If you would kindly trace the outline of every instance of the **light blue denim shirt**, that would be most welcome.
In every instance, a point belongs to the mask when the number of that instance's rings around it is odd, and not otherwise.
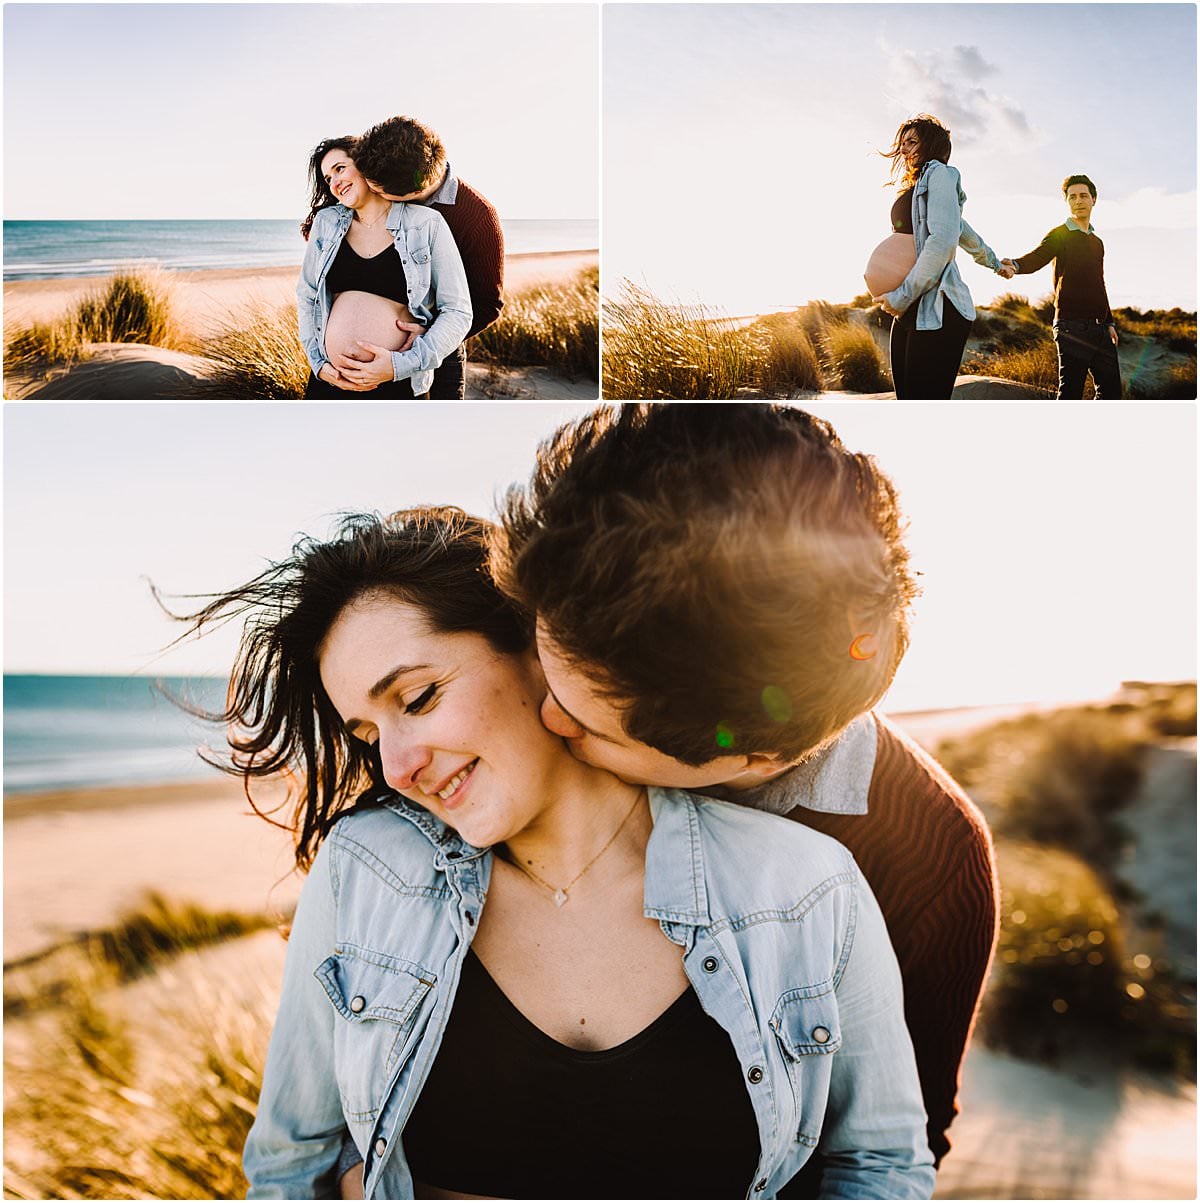
[[[918,330],[941,329],[944,297],[948,298],[965,319],[974,320],[976,313],[970,293],[955,264],[956,248],[961,247],[978,263],[997,271],[1001,265],[999,258],[961,216],[966,197],[962,189],[958,170],[935,159],[925,164],[913,191],[912,210],[916,262],[901,285],[887,295],[887,301],[901,314],[915,301],[918,305],[916,324]]]
[[[429,391],[435,369],[462,342],[471,326],[472,311],[466,276],[458,248],[444,219],[437,211],[420,205],[393,201],[386,222],[401,260],[408,289],[408,309],[428,327],[407,352],[392,352],[393,380],[411,379],[414,396]],[[326,284],[328,272],[354,217],[352,210],[338,204],[318,211],[309,237],[297,287],[299,337],[315,375],[326,362],[324,335],[332,303]]]
[[[745,1197],[772,1199],[819,1147],[827,1159],[821,1197],[855,1199],[929,1198],[935,1178],[914,1057],[903,1015],[900,977],[879,908],[851,856],[839,843],[792,821],[674,790],[650,789],[653,831],[647,847],[644,910],[681,949],[684,969],[705,1010],[726,1030],[736,1051],[759,1130],[760,1158]],[[471,847],[425,811],[391,793],[387,806],[349,816],[336,825],[316,858],[298,906],[288,950],[280,1008],[270,1045],[258,1111],[246,1145],[245,1166],[252,1199],[337,1196],[336,1168],[346,1125],[364,1158],[365,1198],[412,1198],[414,1187],[403,1149],[402,1132],[440,1046],[466,954],[486,899],[493,853]],[[702,1150],[663,1149],[666,1195],[672,1156],[703,1156]]]

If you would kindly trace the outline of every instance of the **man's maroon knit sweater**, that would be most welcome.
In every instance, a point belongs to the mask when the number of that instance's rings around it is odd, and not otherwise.
[[[489,201],[459,178],[454,204],[434,203],[428,205],[443,216],[453,235],[465,268],[473,313],[472,324],[466,337],[471,337],[493,323],[499,315],[503,306],[504,249],[502,228],[495,209]]]
[[[929,1146],[938,1164],[951,1146],[946,1131],[956,1114],[961,1065],[997,937],[999,898],[993,846],[985,820],[960,787],[921,748],[876,714],[877,744],[866,814],[832,814],[799,807],[788,816],[839,840],[851,851],[876,896],[889,930],[903,979],[906,1022],[912,1038],[928,1121]],[[816,1155],[780,1197],[816,1198],[821,1166]]]

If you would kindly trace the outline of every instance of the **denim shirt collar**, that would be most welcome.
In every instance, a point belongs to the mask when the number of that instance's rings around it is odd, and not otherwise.
[[[383,803],[386,808],[409,822],[421,832],[433,847],[435,868],[444,872],[454,866],[459,866],[486,856],[490,849],[476,847],[468,843],[444,823],[431,813],[392,790],[386,789],[375,797],[377,801],[387,799]]]
[[[799,807],[821,813],[851,815],[868,814],[868,797],[876,756],[878,733],[873,712],[856,717],[834,740],[784,773],[752,789],[735,791],[710,786],[705,792],[719,798],[784,816]]]
[[[644,914],[649,918],[698,926],[708,925],[710,917],[702,842],[696,802],[684,791],[651,787],[648,792],[653,829],[647,846],[644,898]],[[681,849],[687,849],[687,855],[680,855]]]
[[[429,205],[437,204],[450,205],[455,205],[459,182],[457,178],[453,173],[452,166],[447,161],[445,176],[437,191],[430,197],[421,203]]]
[[[1068,217],[1065,223],[1067,228],[1070,230],[1087,234],[1097,234],[1094,225],[1090,224],[1086,230],[1071,217]]]

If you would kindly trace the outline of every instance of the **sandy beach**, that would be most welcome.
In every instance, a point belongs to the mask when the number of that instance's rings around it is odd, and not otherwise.
[[[256,268],[167,272],[175,289],[180,319],[200,337],[214,332],[232,312],[248,307],[294,304],[299,264],[294,267]],[[4,283],[3,298],[4,320],[8,329],[29,323],[53,320],[90,292],[103,286],[106,277],[74,277]],[[512,294],[533,286],[566,278],[598,261],[598,250],[584,250],[507,255],[505,261],[505,289]]]
[[[215,775],[209,780],[175,785],[78,789],[9,797],[4,806],[4,958],[6,967],[47,950],[76,933],[108,927],[149,889],[212,909],[232,908],[279,917],[292,907],[303,881],[292,868],[289,837],[250,812],[238,782]],[[962,1114],[951,1129],[953,1148],[939,1177],[936,1198],[1182,1198],[1195,1194],[1195,1087],[1182,1081],[1114,1069],[1098,1051],[1095,1065],[1049,1067],[1014,1059],[976,1043],[963,1066]],[[198,952],[127,988],[125,1002],[143,1040],[171,1039],[180,1015],[203,1005],[218,983],[237,982],[237,998],[265,1024],[275,1008],[285,946],[275,932],[265,932]],[[926,747],[1030,707],[990,707],[893,715],[895,721]],[[14,1022],[5,1055],[17,1059],[34,1057],[41,1026]]]
[[[5,398],[38,397],[48,399],[170,399],[191,396],[208,365],[201,356],[134,344],[103,344],[96,355],[46,386],[44,377],[5,376]],[[165,272],[172,292],[172,309],[180,325],[200,341],[235,325],[240,315],[294,306],[299,266],[287,267]],[[21,326],[52,321],[67,313],[79,300],[103,287],[107,277],[74,277],[62,279],[8,282],[3,287],[3,317],[8,335]],[[593,382],[572,382],[532,369],[491,370],[476,364],[469,369],[468,396],[479,400],[497,396],[520,398],[556,397],[590,399],[598,390]],[[577,272],[599,264],[598,249],[511,254],[505,258],[505,294],[513,296],[527,289],[572,278]]]

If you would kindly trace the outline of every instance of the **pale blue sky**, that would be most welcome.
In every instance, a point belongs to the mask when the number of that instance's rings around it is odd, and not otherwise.
[[[157,613],[144,578],[175,594],[228,589],[285,554],[297,532],[325,535],[338,511],[449,502],[493,516],[495,499],[511,481],[527,478],[538,442],[561,421],[589,409],[580,404],[340,405],[26,405],[9,403],[4,414],[5,671],[221,673],[232,660],[233,632],[226,631],[159,657],[158,650],[178,631]],[[1194,678],[1196,658],[1196,413],[1191,405],[948,405],[823,403],[810,408],[833,422],[849,447],[873,453],[897,483],[909,518],[913,564],[923,575],[912,646],[887,704],[893,709],[1104,695],[1125,678]]]
[[[634,278],[668,300],[703,301],[737,314],[787,307],[818,298],[844,302],[865,289],[860,274],[872,247],[889,232],[887,165],[875,152],[888,147],[901,120],[928,110],[948,124],[968,200],[964,216],[1001,256],[1024,254],[1067,216],[1060,185],[1066,174],[1088,173],[1100,190],[1092,221],[1105,241],[1107,282],[1113,305],[1196,308],[1196,8],[1187,4],[845,4],[830,5],[607,5],[604,15],[604,233],[606,290],[622,277]],[[1051,270],[1008,284],[966,259],[959,267],[978,302],[1015,289],[1039,298],[1052,290]]]
[[[598,8],[590,4],[6,4],[4,12],[5,214],[6,219],[292,217],[304,205],[307,158],[314,144],[400,113],[418,117],[439,131],[456,170],[488,196],[505,218],[596,218],[598,207]]]

